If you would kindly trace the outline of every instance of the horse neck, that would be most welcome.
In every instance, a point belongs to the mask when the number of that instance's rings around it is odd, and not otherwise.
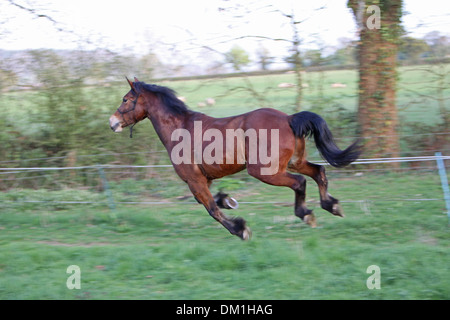
[[[185,125],[186,118],[189,114],[189,112],[185,114],[175,114],[169,110],[169,108],[162,103],[156,96],[152,95],[147,98],[147,115],[160,139],[166,148],[170,149],[174,143],[171,139],[172,132],[178,128],[183,128]]]

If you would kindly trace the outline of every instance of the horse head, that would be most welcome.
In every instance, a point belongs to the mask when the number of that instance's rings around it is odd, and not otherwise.
[[[126,78],[130,86],[131,90],[124,96],[121,104],[115,113],[110,117],[109,122],[110,126],[113,131],[117,133],[122,131],[125,127],[129,126],[133,126],[138,122],[146,118],[147,117],[147,113],[141,93],[136,84],[140,81],[135,77],[133,82]],[[131,127],[130,132],[131,137],[131,131],[132,127]]]

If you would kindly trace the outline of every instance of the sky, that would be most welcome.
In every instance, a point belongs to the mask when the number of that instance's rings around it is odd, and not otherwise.
[[[58,23],[55,24],[44,18],[36,18],[30,13],[12,6],[7,0],[0,0],[0,49],[7,49],[11,50],[45,48],[67,49],[103,47],[115,51],[126,51],[142,54],[152,51],[160,55],[172,58],[177,56],[183,59],[188,56],[194,57],[200,55],[203,47],[222,52],[227,51],[233,44],[237,44],[250,52],[255,52],[257,47],[262,45],[274,55],[287,55],[287,41],[265,41],[255,38],[232,40],[247,35],[292,39],[292,31],[289,20],[279,12],[289,13],[294,12],[296,19],[302,21],[298,28],[305,48],[315,48],[320,47],[331,50],[337,46],[341,38],[356,39],[356,25],[352,14],[346,4],[348,0],[248,0],[244,1],[228,0],[79,0],[13,0],[17,3],[35,9],[37,13],[45,13]],[[404,11],[403,24],[412,36],[422,37],[430,31],[437,30],[444,34],[450,35],[450,2],[446,0],[404,0]]]

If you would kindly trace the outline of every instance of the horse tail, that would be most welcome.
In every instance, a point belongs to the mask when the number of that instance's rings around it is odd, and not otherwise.
[[[303,111],[290,116],[289,121],[290,126],[296,137],[307,137],[312,135],[314,138],[316,146],[323,158],[331,165],[335,167],[343,167],[348,165],[357,159],[361,153],[361,148],[358,144],[358,140],[344,150],[340,150],[335,143],[331,132],[323,118],[313,112]]]

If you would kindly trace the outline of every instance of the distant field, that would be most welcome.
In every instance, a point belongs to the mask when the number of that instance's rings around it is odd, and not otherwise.
[[[267,186],[245,176],[228,191],[242,203],[239,209],[228,213],[245,217],[254,232],[251,242],[244,242],[231,235],[211,218],[191,197],[181,200],[177,197],[190,194],[185,185],[173,179],[159,181],[147,180],[131,180],[112,185],[115,201],[158,201],[175,203],[164,205],[118,205],[115,211],[109,211],[102,194],[79,190],[44,191],[20,190],[0,194],[0,299],[446,299],[450,298],[448,218],[443,213],[444,201],[412,201],[408,199],[432,199],[441,194],[438,175],[431,173],[385,174],[341,177],[330,175],[330,193],[344,201],[346,219],[338,218],[320,209],[314,201],[318,199],[317,189],[312,181],[308,180],[308,207],[315,209],[319,227],[312,230],[293,215],[293,193],[288,189]],[[81,269],[81,289],[68,290],[66,268],[75,264]],[[369,290],[366,284],[368,278],[367,267],[377,265],[381,272],[381,289]],[[100,202],[95,204],[22,203],[23,200],[62,200],[81,199]],[[245,204],[245,202],[259,202],[278,202],[278,204]]]
[[[193,108],[215,116],[226,116],[244,112],[261,107],[256,99],[252,97],[248,90],[233,91],[229,92],[229,89],[239,87],[248,87],[248,82],[242,78],[227,78],[225,79],[197,80],[169,82],[161,83],[176,89],[180,96],[184,96],[188,105]],[[303,89],[303,104],[305,109],[316,109],[318,103],[320,90],[322,90],[322,100],[326,103],[325,110],[330,109],[334,106],[338,106],[348,110],[355,111],[357,107],[357,89],[358,75],[356,70],[335,70],[337,71],[309,72],[303,74],[303,82],[308,86]],[[429,66],[418,66],[416,67],[400,67],[397,97],[401,116],[404,121],[417,121],[429,124],[439,121],[437,105],[436,101],[422,98],[419,94],[436,95],[432,88],[437,86],[435,77],[432,73],[424,71]],[[267,97],[269,105],[287,113],[293,113],[293,104],[295,93],[295,88],[277,88],[280,83],[294,83],[294,74],[288,74],[248,77],[254,91],[261,92],[263,97]],[[216,105],[212,107],[204,107],[200,108],[196,105],[210,97],[216,98]],[[344,88],[333,88],[332,85],[337,83],[344,84]],[[450,71],[447,75],[447,84],[450,80]],[[450,91],[445,89],[446,96],[450,95]]]
[[[278,85],[282,83],[294,83],[294,74],[288,74],[261,76],[254,76],[246,78],[234,78],[203,80],[180,81],[161,83],[175,89],[180,96],[184,96],[188,105],[193,109],[218,117],[242,113],[262,107],[272,107],[288,113],[296,112],[293,104],[295,100],[296,88],[279,88]],[[356,106],[356,90],[357,80],[355,71],[324,71],[323,90],[324,99],[333,99],[332,103],[340,104],[350,110],[354,110]],[[318,98],[319,72],[303,74],[304,83],[308,86],[303,89],[305,109],[311,109],[314,102]],[[198,107],[198,104],[211,97],[216,100],[215,106]],[[345,83],[347,88],[331,88],[331,84],[336,82]],[[261,100],[259,100],[247,89],[250,88],[259,94]]]
[[[171,87],[176,90],[179,96],[185,97],[187,105],[191,108],[217,117],[237,114],[249,111],[264,106],[269,106],[291,114],[294,110],[295,88],[278,88],[280,83],[295,83],[294,76],[291,72],[283,74],[216,79],[165,81],[157,84]],[[333,70],[321,72],[305,72],[302,77],[305,88],[303,88],[303,109],[315,109],[320,101],[325,102],[331,110],[336,105],[346,109],[355,111],[357,106],[357,86],[358,76],[356,70]],[[420,121],[428,124],[439,120],[437,116],[437,103],[433,100],[420,97],[419,93],[435,97],[436,77],[433,73],[424,71],[432,67],[425,66],[400,67],[397,96],[400,113],[404,120],[411,121]],[[129,88],[125,80],[122,84],[111,87],[87,88],[88,93],[92,92],[93,96],[88,103],[102,112],[111,112],[119,105],[121,98]],[[3,104],[14,106],[8,111],[23,115],[33,108],[34,102],[42,98],[38,92],[20,92],[2,95]],[[208,98],[214,98],[217,103],[213,106],[199,107],[198,104],[204,102]],[[248,88],[260,94],[265,103],[254,98]],[[137,75],[143,82],[152,82],[144,75]],[[334,88],[330,85],[338,83],[343,84],[347,87]],[[450,80],[450,71],[446,77],[447,84]],[[447,87],[444,92],[447,97],[450,93]],[[450,68],[447,64],[441,68]]]

